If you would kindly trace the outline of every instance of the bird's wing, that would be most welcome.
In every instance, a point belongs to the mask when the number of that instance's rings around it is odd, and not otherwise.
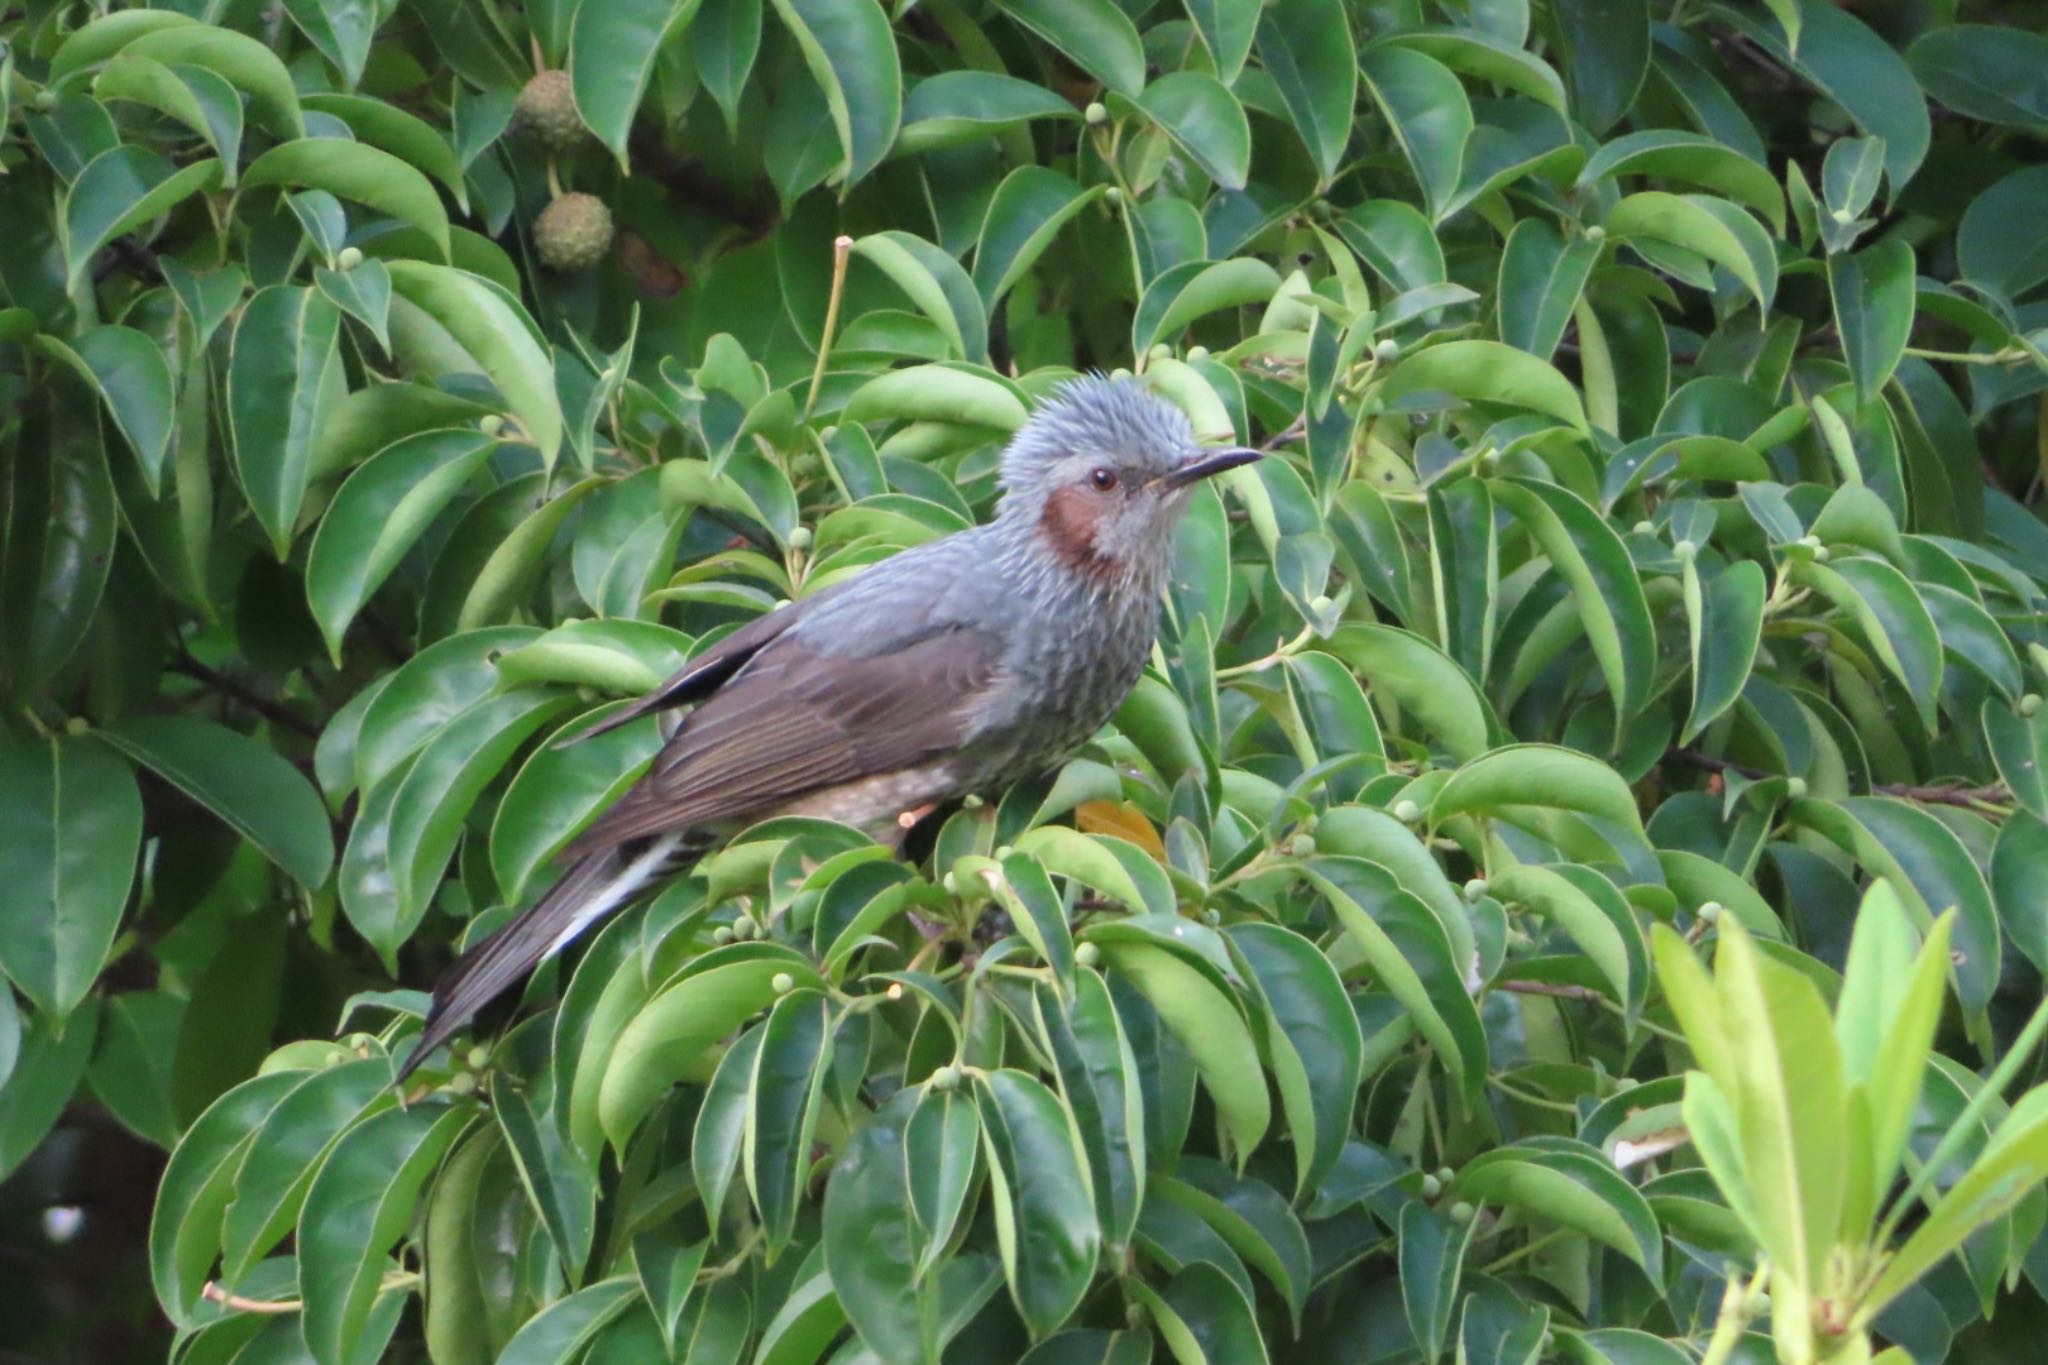
[[[776,640],[694,710],[657,756],[649,773],[562,853],[575,858],[665,831],[766,814],[796,797],[917,765],[961,747],[1002,680],[1000,640],[977,628],[949,627],[935,630],[889,652],[857,657],[817,652],[797,634]]]
[[[558,747],[577,743],[614,729],[652,713],[702,699],[735,675],[755,654],[802,619],[807,602],[762,615],[719,640],[707,650],[694,657],[664,683],[631,705],[556,743]]]

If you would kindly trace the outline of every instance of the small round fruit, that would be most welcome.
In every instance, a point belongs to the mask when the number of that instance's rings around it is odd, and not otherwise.
[[[809,549],[813,542],[813,532],[807,527],[799,526],[792,529],[788,534],[787,541],[789,548],[800,551]]]
[[[472,1073],[466,1071],[457,1073],[450,1078],[445,1087],[450,1093],[460,1096],[471,1094],[477,1091],[479,1085],[477,1077]]]
[[[714,945],[723,946],[734,941],[735,935],[733,927],[721,925],[714,930],[711,937]]]
[[[1196,345],[1189,348],[1186,354],[1188,360],[1195,361],[1209,358],[1210,352],[1206,346]]]
[[[51,89],[46,87],[37,91],[30,101],[31,108],[39,112],[47,112],[55,108],[58,101],[57,93]]]
[[[515,105],[513,120],[516,129],[530,134],[550,152],[570,151],[583,139],[586,130],[576,105],[571,77],[565,70],[551,70],[538,73],[522,89]]]
[[[1311,611],[1320,616],[1328,613],[1334,609],[1335,605],[1334,599],[1326,594],[1319,594],[1310,601],[1309,605]]]
[[[1077,946],[1076,953],[1076,960],[1079,965],[1092,968],[1099,965],[1101,954],[1098,946],[1091,942],[1085,942]]]
[[[1697,545],[1691,539],[1680,539],[1673,547],[1674,556],[1682,563],[1689,563],[1696,559],[1698,551]]]
[[[1314,854],[1317,849],[1317,843],[1313,835],[1302,833],[1294,836],[1290,842],[1288,850],[1291,856],[1298,858],[1305,858]]]
[[[1791,799],[1800,799],[1806,797],[1808,790],[1808,784],[1803,777],[1793,776],[1787,779],[1787,796]]]
[[[589,268],[602,260],[611,248],[615,235],[614,221],[610,210],[597,197],[581,192],[568,192],[553,200],[534,221],[533,236],[536,250],[544,266],[560,272],[571,273]]]
[[[1383,338],[1374,344],[1373,353],[1376,360],[1382,363],[1388,363],[1398,359],[1400,352],[1400,344],[1392,338]]]
[[[1165,343],[1158,343],[1153,346],[1148,353],[1148,357],[1152,360],[1171,359],[1173,354],[1171,346]]]
[[[336,266],[340,271],[347,272],[359,266],[364,258],[360,248],[353,246],[346,246],[336,256]]]
[[[1723,913],[1724,907],[1717,901],[1710,900],[1701,904],[1696,912],[1697,918],[1706,923],[1711,924],[1717,921]]]
[[[497,414],[487,414],[479,420],[478,427],[482,434],[492,437],[499,436],[503,431],[505,423],[503,417]]]
[[[1426,1200],[1434,1200],[1442,1193],[1442,1183],[1435,1174],[1424,1174],[1421,1183],[1421,1195]]]
[[[478,1045],[470,1048],[465,1056],[465,1065],[472,1070],[481,1070],[488,1064],[491,1056],[491,1051],[487,1046]]]
[[[1203,911],[1203,922],[1212,927],[1220,925],[1221,919],[1221,911],[1211,906]]]
[[[1451,1221],[1456,1224],[1464,1224],[1470,1222],[1474,1216],[1476,1211],[1473,1205],[1465,1201],[1457,1201],[1450,1207],[1448,1214]]]
[[[1463,887],[1463,894],[1467,903],[1475,903],[1487,894],[1490,884],[1485,877],[1474,877],[1466,882]]]
[[[1395,804],[1391,812],[1395,819],[1407,824],[1413,824],[1422,817],[1421,807],[1413,800],[1404,798]]]
[[[1105,124],[1108,120],[1108,111],[1103,103],[1096,101],[1088,104],[1084,110],[1084,119],[1088,126],[1095,127]]]
[[[1603,242],[1607,234],[1605,228],[1599,225],[1594,225],[1586,229],[1585,236],[1587,240],[1596,244]]]
[[[794,989],[795,983],[794,977],[789,972],[776,973],[771,980],[771,988],[776,995],[785,995]]]
[[[2018,704],[2018,714],[2024,718],[2031,718],[2041,710],[2043,699],[2038,693],[2027,693],[2020,700]]]

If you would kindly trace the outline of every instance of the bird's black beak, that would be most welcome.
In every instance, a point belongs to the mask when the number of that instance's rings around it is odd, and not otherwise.
[[[1202,451],[1159,480],[1167,488],[1181,488],[1227,470],[1245,465],[1263,457],[1263,451],[1251,448],[1222,448]]]

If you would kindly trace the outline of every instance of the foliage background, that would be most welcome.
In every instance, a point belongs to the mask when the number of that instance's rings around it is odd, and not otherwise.
[[[20,1359],[153,1358],[168,1314],[184,1360],[375,1359],[634,1359],[902,1359],[941,1323],[954,1359],[1005,1359],[1066,1324],[1033,1360],[1214,1359],[1685,1360],[1706,1346],[1725,1268],[1755,1253],[1692,1149],[1625,1150],[1675,1128],[1688,1053],[1649,955],[1653,923],[1710,944],[1724,915],[1831,998],[1865,882],[1883,875],[1915,924],[1953,906],[1954,974],[1912,1146],[1923,1160],[2038,1000],[2048,954],[2043,472],[2048,463],[2047,43],[2034,6],[1622,0],[922,0],[545,0],[197,0],[146,11],[31,0],[0,13],[0,469],[6,479],[0,577],[0,1175],[0,1318]],[[1097,743],[1062,771],[954,813],[900,865],[816,825],[761,831],[534,983],[523,1023],[400,1112],[384,1086],[435,971],[546,877],[547,858],[652,752],[651,728],[571,751],[545,743],[740,620],[987,512],[1000,439],[1061,375],[1135,365],[1209,432],[1278,449],[1192,513],[1155,671]],[[2048,1205],[2035,1189],[1896,1302],[1878,1326],[1917,1360],[2031,1358],[2042,1327]],[[595,269],[542,269],[533,230],[554,182],[608,204],[618,235]],[[569,71],[586,136],[554,158],[512,119],[535,59]],[[1809,1165],[1835,1158],[1836,1114],[1792,1113]],[[200,1296],[211,1281],[303,1312],[230,1312]]]

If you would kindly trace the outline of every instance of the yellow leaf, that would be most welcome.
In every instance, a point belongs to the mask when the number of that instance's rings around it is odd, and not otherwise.
[[[1161,837],[1149,819],[1133,805],[1125,802],[1095,800],[1082,803],[1075,810],[1076,827],[1084,833],[1114,835],[1142,847],[1163,865],[1166,861],[1166,852]]]

